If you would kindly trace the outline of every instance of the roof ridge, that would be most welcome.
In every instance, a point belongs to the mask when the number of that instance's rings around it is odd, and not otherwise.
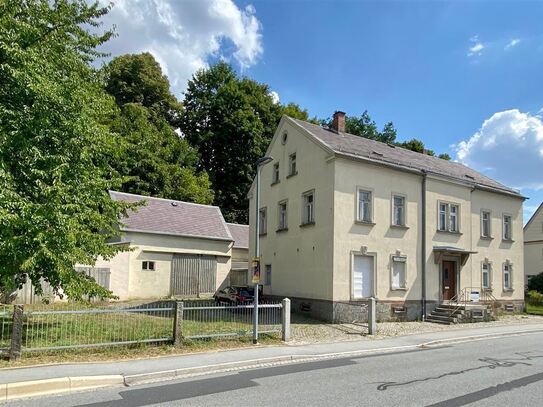
[[[345,132],[340,132],[312,123],[285,115],[295,124],[300,127],[336,154],[350,156],[354,158],[362,159],[406,169],[431,173],[441,177],[453,179],[465,182],[470,185],[490,188],[505,193],[521,196],[520,192],[460,162],[447,160],[410,150],[400,146],[396,146],[392,149],[390,144]],[[362,151],[357,152],[355,146],[359,146],[362,150],[376,148],[385,150],[402,150],[390,155],[384,154],[381,160],[370,153]],[[329,143],[328,137],[336,137],[339,141],[346,140],[345,144],[335,143]],[[439,166],[448,166],[452,172],[457,172],[457,174],[448,174],[445,169],[439,170]],[[478,179],[471,179],[470,173],[476,174]],[[465,171],[465,174],[458,174],[461,170]],[[383,155],[378,150],[374,152]],[[320,135],[315,134],[316,130]],[[411,160],[416,160],[413,164]]]
[[[220,212],[220,207],[219,207],[215,205],[209,205],[196,203],[167,198],[163,198],[150,196],[146,196],[137,194],[118,191],[113,190],[109,190],[108,192],[118,194],[131,196],[138,197],[145,199],[155,200],[169,202],[176,202],[185,204],[190,205],[205,207],[219,209]]]

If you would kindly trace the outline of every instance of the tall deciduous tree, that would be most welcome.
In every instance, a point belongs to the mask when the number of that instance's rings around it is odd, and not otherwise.
[[[118,218],[128,209],[125,203],[112,202],[107,189],[120,187],[120,181],[108,164],[119,151],[109,128],[101,124],[115,109],[114,100],[105,93],[102,80],[90,63],[97,55],[96,48],[111,36],[111,31],[100,35],[89,33],[86,27],[98,25],[99,19],[108,11],[96,4],[88,5],[85,1],[49,0],[3,0],[0,4],[0,265],[1,285],[5,286],[15,281],[20,285],[28,276],[34,283],[44,278],[57,290],[60,286],[72,298],[80,298],[84,295],[108,296],[112,294],[73,270],[76,263],[92,264],[98,256],[111,257],[119,250],[118,246],[108,245],[106,241],[117,234]]]
[[[183,106],[170,91],[169,81],[152,55],[148,53],[125,55],[115,58],[105,67],[106,79],[106,88],[114,97],[120,109],[119,113],[112,121],[112,128],[119,136],[119,145],[122,152],[112,165],[123,177],[122,190],[126,192],[207,204],[211,203],[213,199],[209,178],[205,172],[196,171],[198,153],[176,132]]]
[[[282,114],[281,105],[274,103],[267,85],[262,84],[247,78],[239,78],[227,63],[218,63],[210,68],[198,71],[189,82],[183,103],[184,107],[181,123],[181,130],[189,141],[200,152],[200,167],[209,174],[215,193],[214,203],[220,207],[228,221],[248,222],[248,204],[246,196],[255,173],[255,161],[264,154]]]

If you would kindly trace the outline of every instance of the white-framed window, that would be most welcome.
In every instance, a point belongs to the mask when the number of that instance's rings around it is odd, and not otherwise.
[[[289,176],[292,176],[297,174],[296,155],[296,153],[294,153],[289,156]]]
[[[155,262],[153,261],[142,261],[142,270],[150,271],[154,271],[155,269]]]
[[[509,262],[505,262],[503,266],[503,284],[504,290],[511,290],[512,288],[512,266]]]
[[[459,205],[450,203],[438,202],[438,230],[440,231],[459,232],[459,215],[460,209]]]
[[[288,202],[289,201],[285,200],[278,203],[278,230],[284,230],[288,228]]]
[[[504,214],[503,217],[503,223],[502,221],[503,227],[502,226],[503,231],[503,240],[512,240],[512,217],[509,215]]]
[[[483,210],[482,212],[481,210],[481,236],[486,238],[490,238],[491,236],[491,213],[492,212]]]
[[[272,183],[274,184],[279,182],[280,180],[280,167],[279,162],[277,162],[273,164],[273,168]]]
[[[272,271],[272,265],[270,264],[266,264],[265,267],[265,285],[269,286],[271,285]]]
[[[405,221],[405,197],[400,195],[393,195],[393,203],[392,224],[395,226],[405,226],[406,222]]]
[[[264,208],[260,208],[259,213],[259,234],[262,235],[267,234],[267,209],[265,206]]]
[[[302,224],[312,224],[315,222],[314,215],[314,191],[309,191],[302,194],[303,203]]]
[[[406,289],[406,268],[407,258],[404,256],[392,256],[391,279],[391,289]]]
[[[372,222],[372,192],[367,190],[359,189],[357,193],[358,193],[358,200],[357,219],[358,221],[370,223]]]
[[[482,265],[481,286],[484,289],[490,289],[491,287],[491,267],[490,263],[486,262],[483,262]]]

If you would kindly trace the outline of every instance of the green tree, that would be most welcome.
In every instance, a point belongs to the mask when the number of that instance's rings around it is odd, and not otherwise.
[[[528,280],[528,290],[531,291],[536,291],[542,294],[543,294],[543,272],[541,273],[536,275],[532,277]]]
[[[119,136],[119,142],[122,152],[112,165],[123,177],[122,191],[126,192],[207,204],[213,201],[209,178],[205,172],[197,172],[198,154],[176,131],[180,122],[182,105],[170,91],[169,81],[152,55],[148,53],[133,55],[125,55],[115,58],[105,67],[106,79],[106,88],[114,97],[120,109],[119,114],[112,120],[111,127]]]
[[[254,162],[264,154],[282,114],[282,106],[273,102],[268,86],[247,78],[239,78],[229,65],[221,62],[209,68],[198,71],[189,82],[183,103],[184,109],[180,127],[190,144],[199,150],[200,157],[200,168],[208,173],[215,193],[214,203],[220,207],[228,221],[247,222],[248,218],[247,194],[255,173]]]
[[[168,79],[162,72],[160,65],[150,53],[128,54],[114,58],[105,68],[107,78],[106,89],[110,94],[114,96],[117,103],[121,107],[128,103],[138,103],[147,108],[157,116],[166,119],[172,127],[178,128],[182,109],[182,105],[170,91],[170,84]]]
[[[108,164],[119,151],[113,136],[103,122],[115,109],[114,100],[104,92],[102,78],[90,63],[98,54],[95,48],[108,40],[113,33],[91,34],[86,27],[97,27],[100,19],[108,10],[96,4],[88,5],[85,1],[5,0],[0,3],[0,269],[1,286],[21,285],[28,276],[34,283],[43,278],[57,290],[62,286],[64,292],[74,300],[85,295],[110,296],[110,292],[99,287],[93,280],[73,271],[76,263],[93,264],[99,255],[109,259],[119,250],[118,246],[107,245],[108,240],[118,234],[118,219],[129,208],[125,203],[112,202],[107,189],[120,187],[120,181]]]
[[[378,127],[375,121],[372,119],[367,110],[358,117],[356,116],[346,116],[345,123],[345,132],[362,137],[390,144],[394,143],[396,138],[397,132],[392,122],[386,123],[382,131],[379,131]],[[320,120],[321,126],[331,127],[332,123],[332,119]]]
[[[302,109],[298,104],[290,102],[289,104],[281,106],[281,113],[290,117],[293,118],[305,121],[309,121],[309,115],[307,110],[306,109]]]
[[[123,178],[122,191],[136,194],[209,204],[213,201],[213,194],[210,188],[210,182],[206,172],[196,174],[195,167],[198,161],[197,153],[186,141],[180,138],[166,121],[162,120],[152,119],[153,113],[139,103],[126,103],[121,109],[120,113],[111,124],[111,129],[119,135],[119,145],[121,152],[115,160],[112,165]]]
[[[445,160],[450,161],[451,159],[450,155],[447,153],[442,153],[441,155],[440,153],[438,157]]]

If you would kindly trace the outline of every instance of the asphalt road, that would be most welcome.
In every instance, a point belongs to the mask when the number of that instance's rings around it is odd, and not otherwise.
[[[25,400],[7,403],[11,406],[39,406],[43,405],[100,407],[105,406],[137,407],[142,406],[338,406],[462,406],[470,404],[480,406],[543,406],[543,333],[520,336],[482,340],[450,346],[398,353],[329,360],[256,369],[226,374],[203,376],[182,380],[156,383],[125,388],[111,388],[70,395]]]

